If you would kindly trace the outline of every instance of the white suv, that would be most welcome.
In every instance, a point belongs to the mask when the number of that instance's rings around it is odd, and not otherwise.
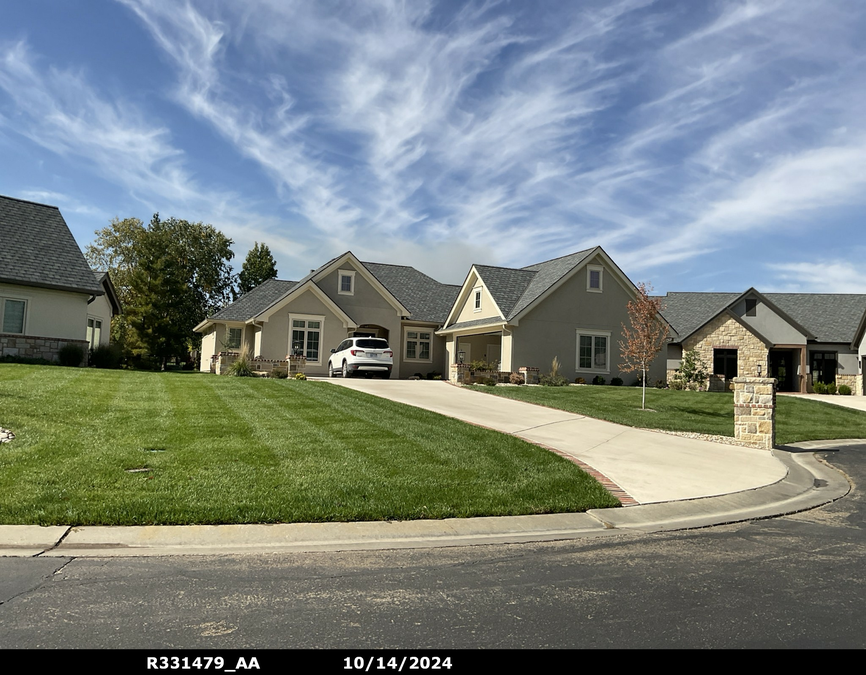
[[[350,377],[357,373],[364,373],[377,374],[384,378],[389,378],[393,365],[393,352],[384,338],[354,337],[345,339],[336,349],[332,349],[328,364],[328,371],[329,377],[335,377],[337,373],[341,373],[343,377]]]

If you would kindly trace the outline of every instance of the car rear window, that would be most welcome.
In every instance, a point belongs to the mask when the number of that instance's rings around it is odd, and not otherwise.
[[[357,347],[364,348],[378,348],[385,349],[389,346],[386,340],[382,339],[371,339],[358,339],[355,343]]]

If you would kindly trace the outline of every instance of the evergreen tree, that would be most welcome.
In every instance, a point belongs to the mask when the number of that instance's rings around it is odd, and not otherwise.
[[[241,294],[246,293],[267,280],[278,277],[274,259],[267,245],[256,242],[254,246],[248,253],[242,266],[242,270],[239,275],[239,289]]]

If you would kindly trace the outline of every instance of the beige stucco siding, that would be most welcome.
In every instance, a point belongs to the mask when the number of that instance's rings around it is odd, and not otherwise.
[[[794,327],[785,319],[768,306],[758,299],[755,308],[755,316],[746,316],[746,299],[744,298],[734,305],[731,309],[746,324],[773,344],[796,345],[806,344],[807,339],[805,335]]]
[[[584,266],[560,286],[519,319],[519,326],[513,326],[511,371],[524,366],[538,367],[542,373],[549,372],[553,358],[558,357],[562,374],[571,380],[580,376],[589,381],[598,374],[608,382],[619,375],[628,385],[636,375],[621,372],[619,366],[621,362],[619,343],[622,338],[622,325],[630,325],[626,304],[634,297],[617,279],[614,271],[604,268],[602,293],[587,291],[587,272]],[[607,344],[608,351],[607,368],[586,370],[578,368],[578,330],[588,334],[608,337]],[[664,378],[666,354],[664,349],[653,363],[649,375],[651,380]],[[605,265],[602,259],[594,258],[589,265]]]
[[[482,281],[473,273],[472,277],[468,281],[468,285],[469,291],[460,308],[456,323],[481,319],[497,317],[499,313],[492,297]],[[480,288],[482,293],[481,306],[480,310],[475,311],[475,290]]]
[[[110,340],[110,325],[112,314],[112,308],[107,295],[97,296],[87,307],[87,318],[101,321],[102,325],[100,336],[99,345],[108,345]]]
[[[429,324],[412,323],[408,321],[403,324],[401,331],[402,336],[399,345],[393,340],[389,341],[395,353],[395,370],[398,365],[397,354],[406,354],[407,331],[414,331],[430,333],[431,337],[431,357],[429,361],[402,359],[399,363],[399,371],[397,375],[391,375],[406,378],[419,374],[425,377],[430,373],[438,373],[447,378],[446,355],[446,342],[444,338],[435,335],[437,325]]]
[[[87,294],[0,283],[0,298],[26,301],[25,314],[24,335],[41,337],[84,340],[86,336],[87,316],[89,312],[88,300],[91,296]],[[104,332],[108,332],[106,325]]]

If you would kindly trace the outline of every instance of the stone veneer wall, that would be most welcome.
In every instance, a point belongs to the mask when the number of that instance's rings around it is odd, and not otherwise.
[[[742,325],[728,315],[720,315],[714,319],[683,343],[683,352],[695,349],[712,372],[714,356],[713,352],[715,348],[728,349],[738,349],[738,376],[745,377],[757,376],[759,364],[763,375],[768,372],[768,346]]]
[[[775,413],[777,380],[773,378],[739,377],[732,379],[734,394],[735,439],[753,447],[769,450],[775,448]]]
[[[86,363],[89,344],[86,340],[78,340],[32,336],[0,334],[0,357],[8,355],[27,358],[42,359],[53,361],[57,361],[59,352],[66,344],[77,344],[82,348],[85,355],[84,363]]]
[[[837,391],[839,386],[846,385],[850,387],[852,391],[852,394],[857,395],[862,393],[862,376],[853,374],[841,374],[837,373],[836,378]]]

